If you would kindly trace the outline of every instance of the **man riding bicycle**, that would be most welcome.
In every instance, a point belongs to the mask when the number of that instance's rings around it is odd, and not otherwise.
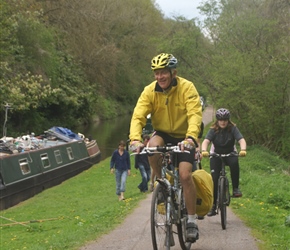
[[[192,165],[195,155],[195,143],[198,137],[202,120],[202,110],[199,95],[193,83],[183,78],[177,76],[177,59],[171,54],[162,53],[154,57],[151,62],[151,68],[154,73],[155,81],[145,87],[139,98],[133,113],[130,126],[130,150],[138,152],[142,146],[141,139],[142,129],[146,123],[146,115],[151,114],[152,124],[155,130],[149,142],[149,147],[162,146],[168,143],[181,146],[181,150],[189,150],[191,154],[185,153],[177,155],[179,167],[179,172],[181,184],[183,188],[185,201],[188,214],[187,231],[187,241],[194,242],[198,239],[199,235],[198,228],[196,222],[197,218],[196,213],[196,191],[192,177]],[[158,153],[148,157],[152,169],[157,178],[161,178],[161,172]]]

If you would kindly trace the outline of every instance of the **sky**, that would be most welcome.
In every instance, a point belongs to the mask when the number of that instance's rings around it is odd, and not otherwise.
[[[187,19],[190,19],[198,17],[198,18],[202,19],[202,17],[199,13],[199,10],[197,9],[197,5],[198,7],[202,1],[203,0],[155,0],[155,1],[159,6],[162,12],[164,13],[165,17],[170,17],[182,15],[183,16]]]

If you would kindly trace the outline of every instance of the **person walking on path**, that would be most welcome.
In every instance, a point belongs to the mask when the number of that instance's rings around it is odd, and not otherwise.
[[[126,187],[126,182],[128,174],[130,177],[130,171],[131,167],[129,151],[125,150],[126,143],[122,140],[119,143],[118,149],[115,150],[112,155],[110,163],[110,168],[111,174],[113,174],[115,168],[116,188],[116,194],[118,195],[119,201],[124,200],[125,200],[124,194]]]
[[[184,193],[186,207],[188,214],[188,219],[186,229],[187,241],[194,242],[199,238],[199,233],[197,224],[196,205],[196,189],[192,177],[192,165],[194,161],[195,153],[195,149],[202,119],[202,109],[199,95],[193,83],[181,77],[177,76],[177,60],[172,54],[162,53],[151,59],[151,68],[154,73],[155,81],[145,87],[138,100],[132,116],[130,128],[130,150],[139,152],[142,145],[141,141],[142,129],[145,126],[147,114],[151,114],[151,119],[153,127],[155,131],[150,139],[149,144],[150,147],[166,145],[168,143],[181,146],[181,150],[189,150],[190,154],[183,153],[177,155],[177,159],[179,166],[179,174]],[[161,170],[158,154],[154,154],[148,158],[154,176],[161,178]]]
[[[246,142],[239,130],[236,126],[230,119],[230,113],[228,109],[221,108],[216,111],[216,121],[211,127],[202,143],[202,157],[208,157],[209,153],[207,150],[210,143],[212,142],[212,146],[211,151],[220,154],[228,154],[232,152],[236,151],[235,142],[237,141],[240,145],[241,150],[240,151],[239,156],[246,156]],[[233,190],[233,197],[241,197],[242,194],[239,188],[239,173],[240,173],[238,157],[236,156],[232,156],[225,158],[226,166],[227,164],[230,168]],[[221,170],[222,163],[221,159],[213,156],[210,160],[210,165],[211,173],[214,184],[214,201],[213,206],[211,210],[208,214],[208,216],[213,216],[217,214],[216,210],[217,192],[219,175]]]
[[[139,191],[144,193],[148,191],[148,182],[150,181],[151,175],[151,168],[148,160],[148,156],[145,154],[139,154],[135,155],[135,168],[138,169],[139,169],[141,176],[142,179],[140,185],[139,183],[138,188],[141,190]],[[150,136],[148,135],[143,135],[143,144],[145,148],[150,138]]]

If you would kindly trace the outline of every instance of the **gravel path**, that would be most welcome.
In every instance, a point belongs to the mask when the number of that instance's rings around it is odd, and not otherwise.
[[[132,214],[127,217],[121,225],[108,234],[103,236],[95,241],[84,246],[79,250],[103,250],[107,249],[114,250],[148,250],[152,249],[150,226],[150,208],[152,195],[150,192],[145,199],[141,201],[138,207],[134,210]],[[206,216],[204,220],[199,220],[198,223],[200,235],[199,240],[192,245],[191,249],[200,250],[252,250],[258,250],[256,243],[256,239],[251,236],[250,229],[246,227],[242,221],[228,208],[227,218],[227,229],[222,231],[219,215],[211,217]],[[213,120],[214,115],[212,107],[207,107],[203,113],[203,120],[205,125],[209,123]],[[174,235],[175,246],[170,249],[174,250],[180,250],[180,248],[177,235]]]

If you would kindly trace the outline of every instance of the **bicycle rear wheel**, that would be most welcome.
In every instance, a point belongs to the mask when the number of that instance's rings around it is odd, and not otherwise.
[[[226,212],[227,206],[227,193],[226,180],[225,178],[221,178],[220,183],[220,190],[219,199],[219,206],[221,217],[221,221],[222,229],[226,229],[227,219],[227,210]]]
[[[186,242],[186,229],[187,215],[187,211],[185,205],[183,194],[183,190],[181,188],[180,190],[178,203],[179,205],[179,216],[180,220],[179,223],[176,224],[177,228],[178,236],[180,245],[182,249],[183,250],[189,250],[191,247],[192,242]]]
[[[166,214],[166,210],[167,210],[166,206],[167,196],[163,188],[160,184],[157,184],[157,185],[154,190],[152,195],[151,208],[151,236],[153,248],[155,250],[166,249],[170,249],[170,242],[171,238],[170,237],[172,234],[171,228],[168,224],[167,226]]]

